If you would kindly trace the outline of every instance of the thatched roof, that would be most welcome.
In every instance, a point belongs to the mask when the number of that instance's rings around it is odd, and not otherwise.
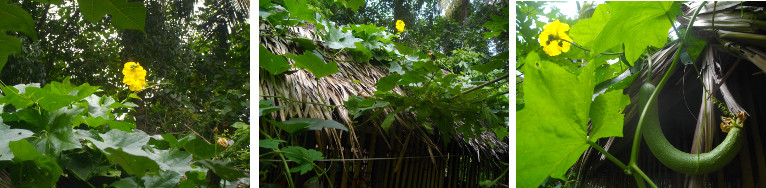
[[[722,114],[717,106],[722,103],[731,113],[742,112],[757,119],[766,118],[766,113],[759,107],[764,101],[758,99],[762,94],[764,75],[766,71],[766,14],[763,10],[766,6],[763,2],[709,2],[700,12],[692,27],[691,34],[708,42],[693,65],[684,66],[680,61],[659,96],[660,112],[664,130],[673,144],[683,151],[697,151],[699,145],[702,152],[710,151],[725,134],[720,133],[719,125]],[[766,179],[766,169],[759,168],[755,175],[748,166],[755,166],[756,161],[751,163],[748,154],[733,162],[726,168],[743,168],[732,172],[728,171],[718,176],[694,176],[678,175],[654,159],[646,146],[642,144],[639,166],[661,187],[674,186],[695,186],[710,185],[712,179],[720,185],[748,187],[754,185],[753,179]],[[634,182],[630,176],[618,173],[619,169],[605,166],[615,166],[611,164],[601,166],[606,160],[599,152],[589,149],[572,170],[576,172],[585,172],[589,175],[582,175],[583,185],[597,186],[608,186],[623,185],[625,181]],[[626,107],[624,138],[610,138],[601,142],[605,149],[625,162],[629,158],[632,141],[640,110],[636,105],[632,104]],[[670,66],[679,43],[675,41],[667,45],[652,55],[652,70],[650,82],[657,85]],[[748,118],[744,129],[749,129],[748,137],[754,138],[756,143],[744,148],[742,153],[755,152],[759,157],[754,158],[759,164],[766,162],[762,156],[764,140],[758,140],[756,134],[764,134],[757,129],[757,123]],[[684,14],[676,19],[682,24],[679,28],[685,28],[700,3],[692,2],[683,5]],[[638,89],[646,79],[646,71],[642,71],[625,93],[631,96],[631,101],[637,100]],[[764,186],[764,180],[759,185]]]
[[[293,101],[301,101],[309,103],[291,102],[283,99],[271,97],[259,97],[262,99],[275,100],[275,106],[288,106],[273,114],[269,118],[279,121],[283,121],[293,118],[314,118],[335,120],[349,127],[349,143],[352,147],[351,151],[360,151],[357,133],[362,129],[382,135],[389,149],[398,148],[397,145],[406,145],[407,136],[411,133],[414,139],[410,142],[424,142],[428,147],[429,152],[432,156],[441,155],[438,136],[429,134],[417,128],[416,114],[403,112],[396,115],[394,124],[390,127],[390,134],[384,133],[379,126],[386,114],[395,111],[392,107],[385,108],[383,113],[368,124],[372,126],[354,124],[367,119],[361,116],[356,123],[349,115],[348,110],[341,105],[352,96],[372,96],[376,89],[375,83],[381,78],[389,75],[389,71],[387,66],[375,61],[361,63],[352,62],[353,58],[349,54],[341,53],[332,60],[325,59],[325,61],[337,61],[339,72],[318,79],[309,71],[301,69],[292,69],[279,75],[273,76],[261,69],[259,81],[260,96],[282,96]],[[501,159],[498,153],[508,155],[508,143],[498,140],[494,133],[486,132],[481,138],[471,139],[467,144],[461,136],[452,139],[464,148],[468,148],[474,151],[473,156],[477,158]],[[302,53],[297,44],[283,37],[260,35],[260,44],[273,53],[279,55],[287,53],[298,54]],[[287,35],[310,39],[317,42],[318,50],[327,50],[315,31],[313,25],[299,27],[288,27],[289,32]],[[324,133],[331,139],[330,143],[340,147],[343,134],[335,129],[325,129]],[[405,96],[406,92],[398,85],[391,92]],[[268,31],[271,26],[261,23],[260,32]],[[333,106],[314,105],[310,103],[319,103]],[[352,157],[359,158],[359,154],[355,152]],[[291,64],[295,62],[288,60]]]

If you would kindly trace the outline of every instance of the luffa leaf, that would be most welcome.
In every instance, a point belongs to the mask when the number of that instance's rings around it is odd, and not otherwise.
[[[588,49],[591,49],[591,56],[625,44],[625,55],[629,63],[633,62],[640,57],[648,46],[660,47],[664,45],[671,25],[666,13],[671,12],[671,19],[677,12],[672,12],[675,8],[673,2],[658,2],[610,2],[606,4],[599,5],[591,18],[583,20],[578,23],[571,28],[570,34],[575,42]]]
[[[289,58],[294,60],[297,67],[306,69],[310,71],[318,78],[319,78],[335,73],[339,72],[337,65],[337,63],[331,61],[331,62],[326,63],[321,59],[309,51],[305,51],[305,53],[301,55],[285,54],[285,56]]]
[[[588,147],[587,140],[587,125],[589,116],[612,118],[615,112],[610,108],[602,110],[599,106],[594,107],[599,110],[591,111],[591,102],[595,84],[594,72],[596,64],[590,64],[582,68],[580,75],[575,75],[551,62],[542,61],[536,53],[532,52],[525,59],[523,88],[524,92],[525,108],[517,112],[517,178],[519,187],[537,187],[549,176],[562,179],[567,171]],[[609,127],[592,131],[594,136],[609,136],[621,134],[621,123],[618,128]],[[614,94],[606,97],[616,97],[619,101],[624,103],[623,96]],[[596,123],[606,126],[618,126],[611,123]],[[604,100],[605,105],[616,105],[609,100]]]
[[[327,47],[334,49],[352,48],[356,48],[354,42],[361,42],[364,40],[357,38],[355,38],[350,31],[343,32],[341,28],[335,26],[333,22],[325,21],[324,25],[326,26],[327,30],[327,34],[325,37]]]

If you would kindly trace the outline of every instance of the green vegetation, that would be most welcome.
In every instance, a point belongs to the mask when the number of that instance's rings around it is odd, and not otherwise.
[[[245,19],[247,12],[239,1],[202,2],[196,7],[196,1],[151,1],[105,0],[51,1],[40,0],[0,2],[0,11],[5,15],[0,24],[0,91],[1,120],[0,125],[0,187],[193,187],[248,186],[249,152],[249,82],[249,26]]]

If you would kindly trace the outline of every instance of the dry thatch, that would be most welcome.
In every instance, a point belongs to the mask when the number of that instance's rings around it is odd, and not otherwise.
[[[335,120],[346,125],[349,129],[348,133],[332,129],[326,129],[317,133],[317,144],[320,149],[324,149],[326,144],[336,148],[343,148],[350,145],[349,151],[353,152],[352,156],[345,156],[340,152],[342,158],[361,158],[361,153],[368,146],[361,146],[357,134],[361,132],[387,135],[382,137],[389,149],[395,151],[404,151],[409,142],[422,142],[427,145],[426,149],[432,157],[432,162],[437,164],[436,157],[442,155],[442,151],[435,140],[440,137],[426,133],[422,128],[417,128],[415,114],[411,113],[400,113],[395,116],[395,121],[390,130],[390,134],[384,133],[379,126],[386,114],[394,111],[393,107],[388,107],[379,115],[371,121],[361,124],[359,123],[369,117],[360,117],[355,121],[349,115],[348,110],[341,106],[347,100],[352,96],[371,96],[376,89],[374,85],[380,78],[390,75],[387,66],[374,62],[359,63],[349,61],[353,59],[350,55],[342,53],[333,58],[324,61],[337,61],[339,72],[317,79],[311,72],[301,69],[292,69],[282,74],[273,76],[263,70],[260,73],[259,86],[261,99],[275,100],[275,106],[288,106],[272,114],[268,117],[281,122],[291,118],[314,118]],[[481,138],[471,139],[469,143],[462,141],[463,137],[453,138],[461,147],[471,149],[473,157],[495,160],[505,159],[508,152],[508,143],[501,141],[491,132],[486,132]],[[260,35],[260,43],[271,52],[278,55],[287,53],[300,54],[303,50],[294,42],[284,38],[270,35]],[[315,31],[313,25],[298,27],[288,27],[288,35],[318,41],[318,51],[326,49]],[[403,95],[407,93],[402,88],[397,86],[392,92]],[[259,26],[261,32],[269,30],[271,26],[263,24]],[[279,97],[263,97],[265,96],[281,96]],[[292,64],[293,60],[287,60]],[[491,142],[494,146],[487,144]]]
[[[759,137],[764,133],[758,130],[757,120],[766,117],[761,96],[763,89],[764,73],[766,69],[766,15],[763,10],[766,6],[763,2],[709,2],[701,11],[691,29],[693,35],[708,42],[704,49],[693,66],[684,66],[679,62],[659,97],[661,120],[666,135],[674,135],[669,138],[674,145],[687,152],[709,152],[726,134],[719,134],[720,117],[724,116],[719,109],[718,105],[723,103],[730,113],[743,112],[749,116],[745,126],[749,140],[749,146],[744,147],[738,158],[715,175],[690,176],[677,173],[665,167],[652,156],[645,144],[642,144],[639,165],[660,187],[698,187],[714,185],[721,187],[743,187],[766,186],[766,160],[762,146],[766,143]],[[633,177],[624,174],[612,164],[601,166],[606,161],[603,155],[589,149],[577,164],[571,170],[580,176],[580,186],[618,186],[635,185]],[[630,147],[640,111],[636,105],[632,104],[626,107],[624,138],[610,138],[601,142],[609,152],[626,162],[630,155]],[[676,40],[652,55],[652,70],[650,82],[657,85],[670,66],[679,44]],[[681,28],[685,28],[700,3],[683,4],[684,15],[678,17],[678,21],[682,24]],[[631,102],[636,100],[639,87],[643,84],[646,77],[646,71],[643,71],[625,92],[631,96]]]

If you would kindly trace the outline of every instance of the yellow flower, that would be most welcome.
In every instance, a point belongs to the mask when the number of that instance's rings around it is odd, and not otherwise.
[[[123,75],[124,75],[123,82],[124,83],[128,85],[130,90],[133,91],[140,91],[146,84],[145,78],[146,74],[146,70],[136,62],[128,62],[124,64],[124,67],[122,71]]]
[[[397,20],[396,23],[396,28],[399,32],[404,31],[405,23],[401,20]]]
[[[225,149],[226,149],[228,145],[228,141],[224,138],[218,138],[216,142],[218,145]]]
[[[538,39],[540,44],[543,48],[546,53],[551,56],[555,56],[565,52],[569,51],[571,45],[568,41],[573,41],[565,32],[569,30],[569,25],[562,23],[557,20],[545,25],[543,31],[540,35]]]

